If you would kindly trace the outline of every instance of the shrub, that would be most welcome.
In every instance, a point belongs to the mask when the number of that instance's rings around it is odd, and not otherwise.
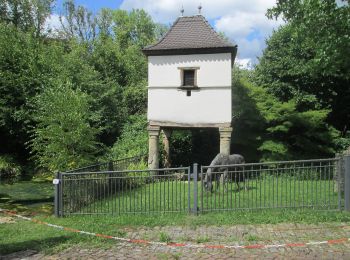
[[[146,154],[148,150],[148,141],[147,124],[147,120],[145,115],[133,115],[129,117],[128,122],[123,126],[122,133],[120,137],[113,146],[111,150],[110,157],[114,159],[119,158],[124,158],[136,156],[142,154]]]
[[[3,155],[1,156],[0,157],[0,181],[3,182],[7,182],[12,183],[18,179],[21,173],[22,169],[20,165],[18,165],[12,157],[8,155]]]
[[[90,163],[98,151],[99,144],[95,139],[100,130],[92,127],[91,122],[98,120],[98,116],[90,111],[90,97],[81,91],[75,89],[71,83],[62,84],[58,82],[46,88],[43,93],[36,97],[35,104],[35,113],[33,116],[37,124],[32,134],[32,139],[29,145],[36,161],[38,166],[45,168],[52,172],[60,170],[60,171],[78,167]]]

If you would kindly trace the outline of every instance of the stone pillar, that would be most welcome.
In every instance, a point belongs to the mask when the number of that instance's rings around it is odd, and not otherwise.
[[[158,169],[159,167],[159,138],[160,128],[159,126],[151,125],[149,127],[148,125],[149,141],[149,145],[148,164],[148,168],[151,169]]]
[[[230,147],[231,139],[232,127],[221,127],[219,128],[220,138],[220,153],[222,153],[228,155],[230,154]]]
[[[163,139],[164,153],[164,160],[163,164],[164,168],[169,168],[171,167],[170,152],[170,140],[172,132],[172,130],[170,129],[162,129],[163,136],[162,141]]]

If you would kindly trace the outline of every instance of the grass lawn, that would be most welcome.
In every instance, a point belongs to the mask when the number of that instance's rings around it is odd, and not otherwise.
[[[198,207],[203,211],[250,209],[300,207],[311,207],[317,209],[337,209],[338,205],[338,194],[335,190],[335,185],[333,181],[325,180],[302,180],[297,178],[285,177],[267,177],[260,179],[251,179],[246,182],[247,191],[242,183],[240,183],[240,191],[235,183],[228,183],[227,191],[221,185],[219,189],[212,193],[205,190],[202,186],[201,182],[198,182]],[[194,207],[193,202],[194,183],[192,181],[189,188],[188,181],[158,181],[153,183],[141,185],[137,188],[113,185],[109,187],[100,181],[92,185],[91,180],[83,180],[78,184],[82,187],[91,187],[88,189],[84,189],[78,193],[76,188],[70,188],[66,187],[66,191],[72,191],[64,200],[64,210],[65,214],[86,214],[90,213],[105,214],[140,213],[155,212],[186,212]],[[95,192],[99,195],[92,199],[90,194]],[[187,201],[190,196],[190,202]]]
[[[122,237],[127,236],[123,228],[139,228],[145,226],[149,227],[162,226],[181,226],[194,229],[203,225],[208,226],[213,225],[218,226],[242,224],[252,224],[295,223],[310,223],[333,222],[340,222],[345,223],[350,222],[350,213],[335,211],[314,211],[306,209],[302,210],[297,210],[285,209],[283,210],[269,210],[226,212],[207,213],[196,216],[185,214],[134,215],[114,216],[73,216],[60,218],[41,216],[36,216],[35,218],[54,224],[86,231],[100,233]],[[117,241],[82,235],[52,228],[23,220],[16,220],[16,223],[8,224],[0,224],[0,254],[6,254],[30,248],[38,251],[42,251],[46,253],[53,253],[74,246],[78,246],[82,248],[108,248],[114,245]],[[0,217],[5,216],[0,214]]]
[[[21,181],[13,184],[0,184],[0,208],[10,209],[20,211],[33,211],[45,213],[51,213],[53,208],[54,193],[53,186],[51,182],[41,182],[25,181]]]

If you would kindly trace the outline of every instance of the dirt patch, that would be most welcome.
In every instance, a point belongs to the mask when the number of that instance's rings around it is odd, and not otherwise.
[[[0,215],[0,224],[9,224],[17,222],[11,217],[1,217]]]

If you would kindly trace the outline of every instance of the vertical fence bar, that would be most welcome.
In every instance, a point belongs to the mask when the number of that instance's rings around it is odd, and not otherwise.
[[[197,215],[198,213],[198,164],[196,163],[194,164],[193,165],[193,181],[194,185],[193,192],[193,207],[192,212]]]
[[[59,197],[58,201],[59,209],[59,214],[60,216],[64,216],[63,197],[63,191],[64,179],[63,181],[64,176],[63,174],[59,172],[58,174],[59,184],[59,188],[58,186],[59,192]]]
[[[60,215],[60,206],[59,202],[60,194],[60,189],[59,184],[60,186],[60,181],[61,181],[59,177],[60,177],[58,171],[55,175],[55,180],[53,181],[54,187],[55,196],[54,197],[54,212],[56,217],[59,217]]]
[[[341,177],[343,172],[342,165],[343,159],[344,158],[340,157],[337,162],[336,177],[336,189],[338,193],[338,210],[341,210],[342,208],[342,179]],[[333,184],[333,191],[335,190]]]
[[[347,155],[343,157],[344,159],[344,172],[345,182],[344,189],[345,209],[346,211],[350,211],[350,156],[348,155]]]
[[[191,175],[190,166],[188,169],[188,195],[187,193],[188,197],[187,195],[188,199],[188,210],[189,214],[191,211]],[[184,194],[185,192],[185,187],[184,189]]]

